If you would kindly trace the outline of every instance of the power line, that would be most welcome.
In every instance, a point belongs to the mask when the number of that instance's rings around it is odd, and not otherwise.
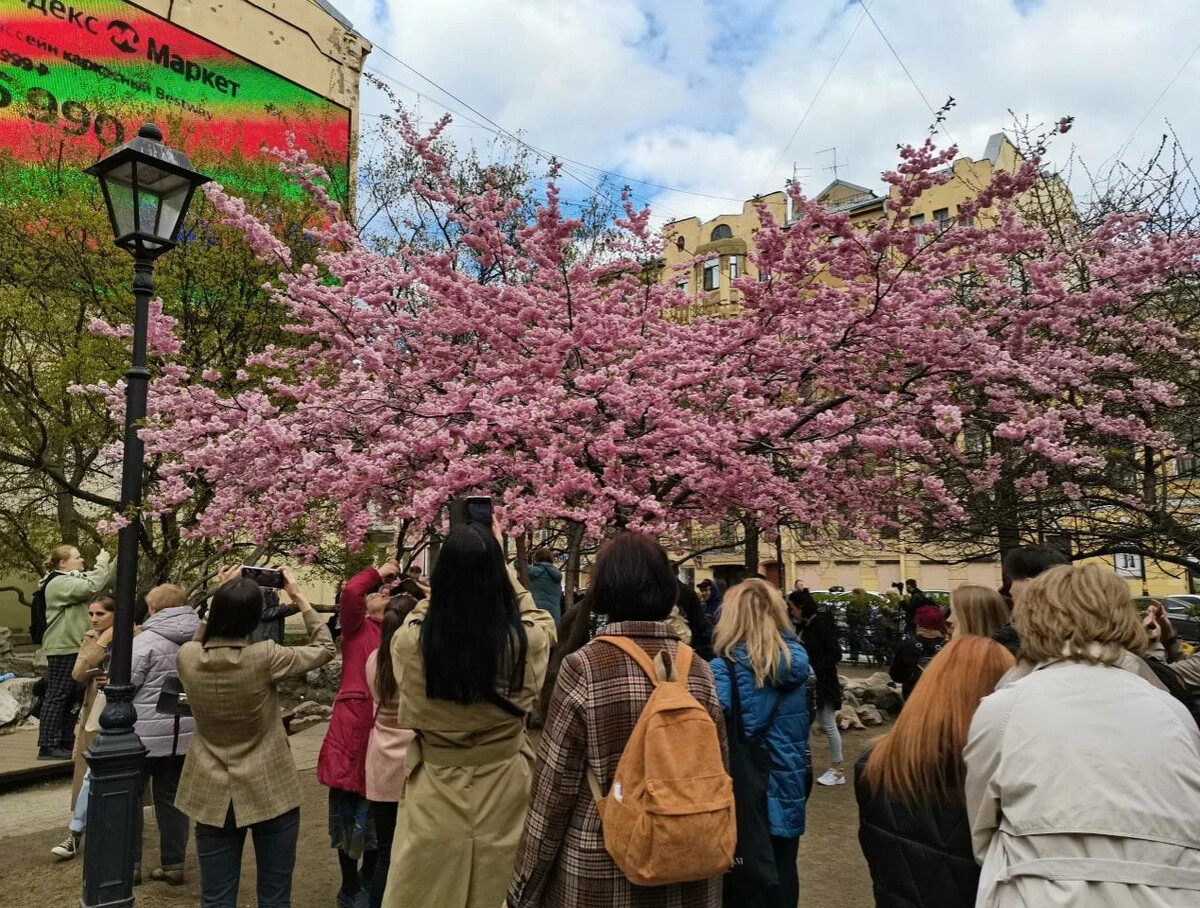
[[[857,0],[863,9],[865,14],[870,20],[906,76],[929,111],[936,119],[939,113],[934,109],[907,67],[873,15],[868,8],[868,3],[863,0]],[[939,122],[938,126],[953,143],[953,138],[943,124]]]
[[[456,95],[410,65],[380,44],[374,44],[375,49],[402,66],[468,110],[484,120],[512,140],[540,154],[590,170],[618,180],[651,187],[661,190],[707,199],[743,203],[745,199],[721,196],[698,192],[631,177],[621,173],[594,166],[540,149],[505,128]]]
[[[1154,110],[1170,90],[1198,52],[1200,52],[1200,41],[1192,49],[1180,66],[1140,119],[1125,142],[1118,149],[1112,157],[1120,158],[1132,143],[1138,132]]]
[[[828,82],[832,76],[867,14],[866,5],[863,12],[836,56],[833,62],[809,103],[795,129],[764,177],[759,187],[760,195],[774,171],[796,138]]]

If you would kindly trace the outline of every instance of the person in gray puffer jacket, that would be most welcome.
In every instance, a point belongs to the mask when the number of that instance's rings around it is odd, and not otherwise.
[[[173,584],[164,584],[151,589],[145,596],[150,613],[133,642],[131,672],[136,713],[135,730],[147,749],[143,772],[144,778],[153,778],[154,806],[160,834],[161,866],[150,873],[151,878],[177,885],[184,883],[183,871],[189,830],[188,817],[174,807],[174,801],[194,723],[191,717],[159,712],[158,704],[166,679],[176,675],[177,654],[183,643],[192,640],[200,624],[194,609],[186,604],[185,590]],[[140,879],[142,813],[139,809],[134,839],[135,879]]]

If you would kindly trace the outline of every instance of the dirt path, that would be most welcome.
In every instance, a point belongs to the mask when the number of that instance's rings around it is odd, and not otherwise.
[[[878,734],[878,730],[843,732],[848,781],[845,786],[815,789],[809,805],[807,829],[800,848],[801,904],[807,908],[871,908],[873,902],[868,872],[857,844],[857,810],[852,789],[852,767],[864,744]],[[66,830],[47,831],[10,836],[12,829],[2,829],[0,843],[0,904],[5,908],[56,908],[78,904],[81,887],[82,860],[58,864],[48,852]],[[326,836],[326,790],[317,783],[313,770],[301,771],[303,792],[302,827],[293,890],[293,908],[332,908],[339,883],[337,863]],[[149,881],[134,891],[138,908],[194,908],[200,901],[194,845],[188,844],[187,884],[177,888]],[[254,906],[254,864],[251,844],[247,843],[239,905]],[[152,814],[147,815],[144,863],[147,870],[158,865],[157,836]],[[828,747],[824,734],[815,733],[811,742],[818,775],[828,766]]]

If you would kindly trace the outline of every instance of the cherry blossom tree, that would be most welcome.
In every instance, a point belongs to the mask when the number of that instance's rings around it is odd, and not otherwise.
[[[964,517],[964,494],[947,486],[937,468],[952,464],[968,471],[972,488],[989,489],[1003,480],[995,457],[974,460],[964,438],[975,426],[1058,467],[1095,465],[1109,441],[1164,444],[1154,416],[1175,402],[1171,380],[1139,375],[1139,353],[1186,354],[1173,327],[1139,309],[1139,300],[1170,272],[1195,269],[1200,240],[1190,233],[1165,240],[1140,234],[1136,217],[1117,215],[1090,229],[1049,231],[1022,218],[1019,204],[1042,178],[1035,155],[1018,174],[997,173],[954,225],[911,225],[907,214],[921,194],[941,181],[956,149],[902,148],[885,219],[863,231],[792,190],[797,219],[780,225],[763,209],[755,262],[764,279],[739,281],[741,307],[731,316],[689,319],[686,297],[656,277],[659,246],[647,211],[626,207],[603,244],[580,244],[553,177],[528,221],[513,230],[513,213],[523,202],[489,188],[466,195],[455,189],[437,147],[445,122],[423,135],[401,116],[397,138],[425,162],[430,180],[419,188],[431,208],[445,212],[472,265],[456,250],[400,242],[388,254],[366,247],[321,189],[321,174],[299,150],[282,153],[283,164],[311,189],[330,222],[313,236],[323,251],[316,263],[293,268],[287,245],[216,186],[208,196],[260,255],[282,267],[271,293],[289,311],[296,342],[251,355],[234,376],[192,371],[170,360],[170,325],[157,325],[167,359],[154,385],[144,439],[164,464],[150,512],[179,506],[201,480],[208,496],[191,532],[216,538],[290,536],[316,543],[331,534],[361,541],[374,523],[401,520],[437,526],[448,498],[468,492],[491,492],[511,529],[564,520],[573,532],[572,549],[619,526],[677,535],[690,524],[742,519],[771,532],[781,522],[821,529],[843,527],[865,539],[903,521],[943,522]],[[1022,491],[1049,482],[1044,470],[1017,478]]]

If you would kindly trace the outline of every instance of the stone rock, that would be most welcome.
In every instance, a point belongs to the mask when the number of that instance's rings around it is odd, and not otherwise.
[[[865,684],[870,687],[888,686],[893,682],[889,673],[880,671],[872,674],[866,679]]]
[[[6,690],[0,688],[0,726],[5,726],[16,724],[22,718],[20,705],[14,695]]]
[[[840,687],[844,689],[850,682],[846,676],[839,674],[838,679]]]
[[[292,719],[289,725],[290,733],[295,734],[317,725],[321,724],[326,721],[326,718],[313,714],[303,716],[298,716]]]
[[[865,728],[864,724],[859,718],[854,708],[845,705],[837,714],[837,721],[839,728],[843,730],[854,729],[861,729]]]
[[[19,718],[23,719],[28,717],[33,705],[34,695],[33,688],[37,682],[36,678],[20,677],[0,683],[0,691],[4,691],[14,698],[18,704],[20,712]]]
[[[846,689],[842,694],[842,699],[843,705],[847,705],[858,708],[861,703],[859,696],[854,692]]]
[[[860,701],[865,705],[869,704],[889,713],[898,713],[902,705],[903,700],[901,692],[889,684],[887,685],[865,687],[859,696]]]
[[[40,720],[36,717],[31,715],[26,717],[24,721],[20,724],[19,729],[23,731],[28,730],[36,731],[40,726]]]
[[[12,635],[11,629],[7,627],[0,627],[0,656],[6,655],[13,652]]]
[[[293,722],[293,728],[296,719],[305,718],[314,716],[321,720],[330,718],[332,711],[331,707],[311,700],[307,700],[298,705],[293,712],[294,717]]]
[[[855,710],[858,717],[866,727],[871,727],[878,726],[884,724],[885,720],[879,709],[871,705],[864,705],[859,707]]]

